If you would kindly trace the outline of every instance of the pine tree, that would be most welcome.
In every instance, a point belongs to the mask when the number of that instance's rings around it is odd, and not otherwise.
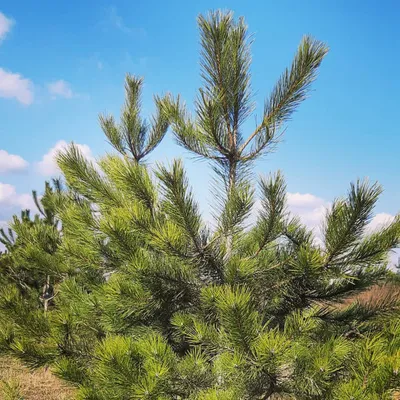
[[[61,192],[60,180],[54,180],[52,185],[46,181],[44,194],[40,200],[35,190],[32,195],[39,213],[32,218],[29,210],[22,210],[20,217],[14,216],[13,220],[8,229],[0,229],[0,241],[5,247],[5,252],[0,255],[0,290],[1,294],[0,311],[2,323],[0,327],[0,349],[7,349],[16,335],[31,335],[31,328],[36,329],[38,320],[45,321],[44,310],[46,312],[54,297],[54,288],[64,279],[67,271],[63,270],[63,265],[57,255],[57,251],[61,238],[60,232],[58,228],[59,222],[55,215],[55,210],[48,203],[49,198],[56,192]],[[32,326],[27,322],[32,320]]]
[[[0,331],[2,347],[33,367],[49,364],[57,375],[77,386],[80,399],[94,400],[125,399],[316,399],[390,399],[400,384],[400,325],[398,299],[391,295],[372,304],[348,299],[387,278],[388,252],[400,243],[400,217],[372,235],[365,234],[382,187],[361,180],[351,185],[346,197],[336,199],[324,218],[322,244],[316,242],[314,234],[288,213],[285,182],[281,171],[261,179],[256,189],[253,184],[252,163],[276,147],[287,122],[307,95],[327,50],[326,45],[310,37],[303,37],[291,66],[285,70],[265,102],[262,119],[252,132],[245,135],[244,124],[254,110],[250,80],[250,39],[243,19],[235,21],[232,14],[217,11],[198,18],[201,40],[201,71],[203,82],[191,116],[179,96],[155,97],[155,113],[147,122],[141,115],[142,79],[127,75],[125,88],[126,100],[119,123],[111,116],[100,116],[101,128],[118,154],[106,155],[95,164],[85,159],[75,144],[57,156],[66,181],[65,188],[49,193],[45,202],[52,216],[25,223],[33,227],[34,235],[14,221],[16,241],[11,236],[7,253],[0,261],[13,260],[5,274],[9,280],[14,269],[32,268],[38,275],[26,285],[36,288],[36,303],[49,275],[55,292],[47,310],[32,305],[19,292],[10,294],[6,286],[0,292],[1,314],[7,316],[10,329]],[[204,222],[181,160],[151,168],[145,159],[162,140],[169,126],[178,143],[199,159],[209,162],[215,172],[217,198],[212,229]],[[249,226],[249,216],[254,210],[256,192],[261,202],[255,223]],[[52,230],[47,237],[42,231]]]

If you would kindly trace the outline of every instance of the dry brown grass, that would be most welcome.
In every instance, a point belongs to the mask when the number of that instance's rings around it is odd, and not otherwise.
[[[357,299],[360,303],[367,304],[380,304],[384,302],[392,301],[393,302],[400,301],[400,285],[396,284],[388,283],[386,284],[373,286],[369,289],[359,294],[346,299],[343,305],[348,305]]]
[[[19,362],[7,357],[2,357],[0,360],[0,399],[3,399],[4,393],[2,394],[1,383],[7,383],[13,385],[18,384],[21,397],[24,400],[74,400],[74,389],[68,386],[56,377],[48,370],[41,369],[33,372],[23,366]]]

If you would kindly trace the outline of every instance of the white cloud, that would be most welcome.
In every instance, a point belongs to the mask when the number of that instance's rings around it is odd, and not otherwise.
[[[53,99],[55,99],[59,97],[67,98],[71,98],[75,95],[74,94],[70,86],[66,81],[62,80],[59,80],[52,82],[47,85],[48,90]]]
[[[32,197],[30,194],[18,194],[15,187],[12,185],[0,182],[0,206],[3,208],[16,208],[29,209],[36,210],[36,207]]]
[[[292,216],[296,216],[300,218],[301,222],[314,232],[317,244],[322,244],[321,224],[322,221],[331,203],[320,197],[307,193],[295,193],[287,192],[287,202],[288,210]],[[251,217],[249,219],[250,224],[254,223],[256,219],[254,219],[261,207],[261,201],[256,201]]]
[[[6,151],[0,149],[0,173],[19,171],[24,169],[28,166],[28,162],[25,160],[20,156],[12,154],[10,154]]]
[[[288,193],[287,196],[287,201],[289,206],[292,206],[298,208],[311,207],[323,205],[326,202],[323,199],[308,193],[303,194],[299,193]]]
[[[307,226],[312,229],[317,230],[320,226],[327,209],[331,204],[327,201],[314,195],[307,193],[303,194],[299,193],[287,193],[287,202],[290,212],[300,217],[301,221]]]
[[[387,213],[377,213],[373,218],[368,225],[365,233],[368,235],[374,232],[387,226],[395,220],[395,216]],[[392,270],[399,262],[400,260],[400,249],[397,249],[390,252],[389,257],[389,265]]]
[[[39,212],[34,202],[32,195],[27,193],[19,194],[17,193],[16,188],[12,185],[0,182],[0,228],[7,228],[8,223],[11,219],[13,214],[19,214],[20,210],[29,209],[33,215]],[[0,251],[3,251],[5,247],[0,243]]]
[[[298,193],[287,193],[287,202],[290,212],[300,217],[303,223],[310,228],[315,228],[321,226],[325,215],[327,211],[331,206],[331,203],[324,199],[308,193],[304,194]],[[387,213],[379,213],[375,215],[367,226],[365,234],[369,234],[389,224],[394,220],[395,216]]]
[[[2,13],[0,11],[0,42],[5,39],[5,38],[10,31],[15,22],[14,21],[13,19],[7,17]]]
[[[327,210],[331,207],[332,203],[320,197],[307,193],[289,193],[287,195],[287,205],[291,215],[298,216],[303,224],[305,224],[308,228],[313,230],[315,239],[315,244],[319,245],[323,247],[323,235],[321,229]],[[395,218],[395,216],[387,213],[379,213],[375,215],[367,226],[365,232],[366,235],[370,234],[390,224]],[[400,256],[400,248],[390,253],[390,261],[389,265],[393,267],[397,263]],[[261,206],[260,201],[257,201],[254,208],[255,213],[253,213],[248,222],[253,223],[255,214],[257,214]]]
[[[327,210],[331,207],[331,203],[321,198],[308,193],[304,194],[296,193],[288,193],[287,198],[288,206],[291,213],[300,217],[301,221],[308,227],[314,231],[315,237],[315,243],[323,246],[323,236],[320,228]],[[390,224],[395,218],[395,216],[387,213],[379,213],[375,215],[367,226],[365,232],[366,235],[370,234]],[[397,263],[400,256],[400,250],[390,252],[390,261],[389,265],[393,267]]]
[[[59,174],[61,172],[57,165],[55,158],[57,154],[68,146],[67,142],[63,140],[60,140],[51,148],[49,150],[43,157],[41,161],[37,163],[37,168],[39,172],[43,175],[48,176]],[[89,146],[84,144],[74,144],[78,147],[85,157],[94,162],[94,159],[91,150]]]
[[[4,229],[6,233],[8,233],[7,231],[8,225],[7,221],[0,220],[0,228]],[[0,252],[5,250],[5,247],[3,243],[0,243]]]
[[[34,96],[33,91],[33,84],[29,79],[23,78],[20,74],[16,73],[9,72],[1,68],[0,69],[0,97],[7,98],[14,98],[24,105],[28,105],[32,104]]]
[[[377,213],[373,218],[368,225],[366,230],[366,234],[369,234],[382,228],[394,221],[395,217],[393,215],[385,213]]]

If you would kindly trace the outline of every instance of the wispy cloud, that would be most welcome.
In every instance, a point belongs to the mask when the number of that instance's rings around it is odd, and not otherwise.
[[[125,52],[125,53],[121,60],[120,64],[121,66],[124,70],[136,73],[138,72],[142,72],[147,69],[149,62],[149,58],[145,57],[134,58],[129,52]]]
[[[28,162],[18,155],[10,154],[7,151],[0,149],[0,173],[5,173],[19,171],[24,170],[28,166]]]
[[[70,84],[63,79],[51,82],[46,85],[47,91],[50,96],[52,100],[61,99],[59,98],[67,99],[71,99],[73,98],[78,99],[90,100],[90,95],[86,93],[79,93],[73,90]]]
[[[15,22],[13,19],[6,17],[1,11],[0,13],[0,43],[2,42],[10,31]]]
[[[47,85],[48,91],[52,98],[53,99],[59,98],[60,97],[69,99],[73,97],[74,95],[69,83],[63,80],[58,80],[53,82],[52,82]]]
[[[33,89],[33,83],[28,79],[23,77],[18,73],[13,73],[0,68],[0,97],[5,98],[14,98],[24,105],[29,105],[33,103],[34,96]]]
[[[94,53],[89,56],[86,57],[79,60],[79,67],[78,67],[81,72],[87,73],[87,72],[91,73],[95,70],[99,70],[99,71],[103,70],[106,66],[105,62],[103,60],[98,53]]]
[[[115,27],[125,33],[131,33],[132,29],[125,24],[122,17],[118,14],[117,9],[113,6],[108,9],[110,21]]]
[[[105,9],[106,14],[106,18],[103,25],[107,25],[122,32],[126,34],[132,34],[139,37],[146,37],[146,32],[143,28],[131,26],[129,26],[120,14],[115,6],[112,6]]]

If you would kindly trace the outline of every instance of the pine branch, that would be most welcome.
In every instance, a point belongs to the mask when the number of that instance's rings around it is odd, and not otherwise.
[[[360,240],[366,226],[371,219],[372,215],[372,211],[382,190],[378,184],[369,185],[368,182],[357,181],[356,184],[351,184],[350,190],[346,200],[339,200],[335,201],[327,215],[324,230],[326,254],[326,260],[325,265],[326,267],[335,262],[342,256],[355,244]]]
[[[207,138],[204,134],[199,131],[197,127],[188,114],[185,105],[182,104],[179,95],[175,100],[171,95],[167,95],[160,102],[164,115],[167,115],[176,139],[179,144],[197,156],[201,158],[217,161],[223,160],[224,158],[214,153],[212,148],[210,148]]]
[[[157,174],[163,185],[163,189],[165,197],[164,207],[166,212],[178,226],[185,230],[192,241],[196,251],[200,253],[201,249],[199,233],[201,223],[201,219],[197,203],[195,203],[192,192],[188,189],[188,182],[183,169],[181,161],[174,161],[170,172],[163,166],[159,165],[159,171]]]
[[[255,227],[253,231],[258,243],[258,248],[255,255],[257,256],[267,244],[276,239],[283,232],[283,220],[286,214],[286,184],[279,170],[275,175],[269,177],[269,180],[261,179],[260,186],[262,193],[262,197],[261,204],[262,208]]]
[[[104,115],[100,115],[99,120],[103,131],[114,148],[124,156],[130,154],[137,163],[141,162],[149,153],[153,151],[162,140],[166,133],[169,125],[167,115],[164,114],[162,105],[164,100],[156,95],[154,99],[156,106],[156,113],[151,117],[149,126],[140,116],[141,110],[141,96],[143,84],[143,79],[127,74],[125,84],[125,104],[121,116],[121,122],[119,126],[115,123],[113,116]]]
[[[326,45],[306,35],[302,40],[300,44],[290,69],[286,69],[273,90],[269,99],[267,99],[265,104],[263,121],[249,137],[239,149],[241,154],[254,138],[255,138],[265,129],[275,132],[276,128],[288,121],[301,102],[305,99],[310,90],[311,84],[315,79],[319,67],[328,50]]]
[[[233,13],[210,12],[207,17],[199,16],[198,21],[200,32],[202,49],[201,60],[202,76],[207,94],[220,104],[221,115],[225,123],[226,136],[228,147],[231,153],[236,152],[239,137],[239,127],[251,112],[253,105],[250,100],[251,94],[249,66],[251,61],[250,52],[251,40],[248,39],[247,28],[242,17],[237,23],[233,19]]]
[[[92,161],[87,161],[78,147],[72,143],[66,150],[59,153],[56,158],[57,162],[65,177],[68,184],[71,188],[85,196],[88,199],[94,202],[100,201],[106,204],[112,201],[121,202],[120,198],[117,193],[106,180],[102,178]]]
[[[155,185],[152,181],[150,174],[146,166],[144,165],[133,162],[127,158],[121,159],[120,157],[108,155],[99,161],[99,164],[108,177],[127,198],[132,198],[144,204],[152,214],[154,216],[157,200],[157,194]]]

